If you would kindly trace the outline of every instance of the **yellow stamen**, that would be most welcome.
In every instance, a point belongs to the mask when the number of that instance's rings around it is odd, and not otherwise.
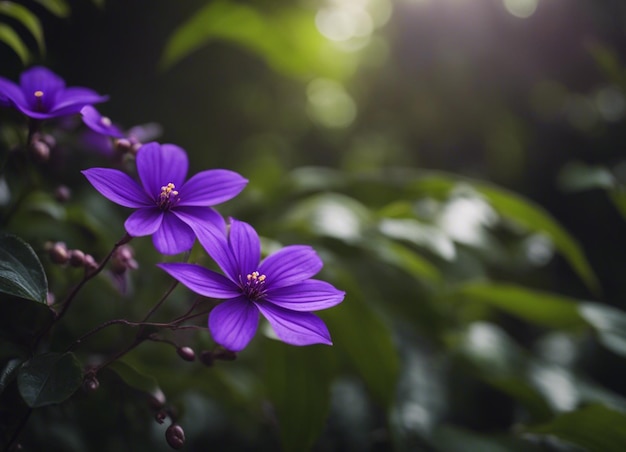
[[[39,98],[43,97],[44,93],[42,92],[44,91],[38,90],[34,92],[34,96],[38,98]]]
[[[107,117],[105,117],[103,116],[100,121],[105,127],[110,127],[112,124],[111,120]]]

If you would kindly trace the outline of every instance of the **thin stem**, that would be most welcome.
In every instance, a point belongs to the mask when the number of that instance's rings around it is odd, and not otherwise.
[[[178,280],[174,280],[170,286],[159,300],[150,310],[145,316],[142,320],[142,322],[146,322],[163,303],[169,296],[171,294],[178,284]]]
[[[84,277],[82,279],[70,292],[63,303],[61,311],[58,314],[55,319],[37,338],[35,342],[35,347],[43,337],[50,331],[52,327],[64,317],[76,296],[85,284],[101,272],[119,247],[129,242],[133,237],[127,234],[118,242],[117,242],[109,253],[101,262],[97,268],[90,272],[86,272]]]

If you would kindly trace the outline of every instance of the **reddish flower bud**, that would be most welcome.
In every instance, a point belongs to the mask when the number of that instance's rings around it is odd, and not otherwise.
[[[88,254],[86,255],[85,256],[84,263],[85,267],[89,270],[94,270],[98,268],[98,264],[92,255]]]
[[[196,356],[194,351],[192,348],[185,346],[181,347],[178,347],[176,350],[179,356],[183,359],[190,362],[195,360]]]
[[[74,266],[75,267],[81,267],[85,265],[85,253],[80,250],[71,250],[70,252],[69,259],[70,265]]]
[[[199,359],[201,363],[209,367],[210,367],[214,364],[214,360],[212,352],[210,351],[205,350],[200,353],[200,355]]]
[[[168,443],[172,448],[177,450],[183,448],[185,441],[185,435],[184,431],[180,425],[176,424],[171,424],[166,431],[166,439]]]
[[[50,147],[43,141],[33,141],[30,146],[31,153],[36,161],[42,163],[48,161],[50,156]]]
[[[71,192],[70,188],[64,185],[61,185],[56,188],[54,195],[56,200],[62,203],[64,203],[70,200],[71,196]]]
[[[222,347],[216,347],[212,352],[213,358],[217,360],[229,361],[233,361],[236,359],[237,355],[235,352],[225,349]]]
[[[92,392],[96,391],[99,387],[100,385],[99,381],[93,373],[91,373],[86,375],[84,380],[83,383],[83,388],[88,392]]]
[[[47,244],[49,256],[53,262],[59,264],[63,264],[67,263],[70,258],[70,254],[64,242],[55,242],[57,243]]]
[[[166,418],[167,418],[167,414],[165,410],[159,410],[155,415],[155,419],[158,424],[163,424]]]

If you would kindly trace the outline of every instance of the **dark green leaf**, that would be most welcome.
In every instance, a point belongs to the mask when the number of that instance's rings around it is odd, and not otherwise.
[[[374,398],[382,406],[388,406],[392,403],[395,393],[395,387],[399,370],[399,357],[391,336],[391,331],[385,322],[357,295],[358,290],[342,285],[347,291],[348,295],[342,304],[324,313],[324,317],[330,329],[335,347],[343,354],[346,362],[351,364],[365,382]]]
[[[61,18],[67,18],[70,14],[70,8],[66,0],[35,0],[47,9],[51,13]]]
[[[263,350],[266,362],[265,385],[277,416],[283,448],[285,452],[309,450],[322,431],[328,414],[330,399],[330,385],[335,374],[335,360],[333,348],[322,346],[295,347],[271,340],[267,340]]]
[[[114,372],[129,386],[138,390],[151,394],[155,394],[161,391],[155,378],[149,375],[143,374],[124,362],[117,360],[107,366],[108,369]]]
[[[622,356],[626,357],[626,312],[613,307],[597,303],[584,303],[579,306],[580,315],[592,326],[596,329],[601,343],[609,349]]]
[[[569,191],[573,192],[599,188],[605,189],[613,187],[615,183],[614,177],[606,168],[598,166],[589,166],[579,162],[571,162],[562,169],[559,175],[558,182],[561,189],[565,191]]]
[[[8,361],[2,370],[0,370],[0,394],[2,393],[8,384],[12,382],[15,378],[19,367],[22,364],[23,360],[19,358],[15,358]]]
[[[540,435],[551,435],[568,442],[584,447],[590,452],[622,452],[626,443],[626,414],[611,410],[601,405],[591,405],[581,409],[563,414],[548,423],[527,429],[527,432]]]
[[[31,341],[49,326],[54,319],[54,313],[47,305],[18,297],[8,296],[0,296],[0,338],[4,338],[16,344],[30,345]]]
[[[72,353],[47,353],[36,356],[24,364],[18,372],[17,381],[20,394],[26,403],[33,408],[59,403],[67,399],[80,387],[83,377],[81,365]]]
[[[36,41],[42,55],[45,51],[45,44],[42,27],[39,19],[24,6],[12,2],[2,1],[0,4],[0,13],[9,16],[18,21],[32,34]]]
[[[4,24],[0,23],[0,42],[4,42],[8,46],[15,52],[20,59],[25,66],[30,60],[30,55],[29,50],[17,33],[10,27]]]
[[[485,303],[530,322],[549,327],[561,328],[585,327],[585,323],[578,312],[578,304],[577,300],[554,294],[533,290],[510,284],[478,283],[471,283],[461,287],[457,293],[470,300]]]
[[[47,280],[42,266],[37,256],[31,247],[25,242],[16,236],[10,235],[4,235],[0,237],[0,292],[24,298],[42,303],[46,303],[47,295]]]

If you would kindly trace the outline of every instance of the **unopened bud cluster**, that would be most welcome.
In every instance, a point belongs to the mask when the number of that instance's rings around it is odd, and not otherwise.
[[[30,144],[30,150],[32,155],[35,160],[42,163],[48,161],[50,157],[50,150],[56,146],[56,140],[52,136],[48,134],[38,133],[34,133],[31,139]]]
[[[66,244],[63,242],[47,242],[45,248],[52,262],[62,265],[68,264],[73,267],[82,268],[89,270],[94,270],[99,266],[91,254],[87,254],[80,250],[76,249],[68,249]]]
[[[115,274],[119,275],[123,274],[128,270],[136,270],[139,266],[137,262],[134,258],[134,251],[132,247],[128,245],[121,245],[116,249],[111,258],[111,271]]]

